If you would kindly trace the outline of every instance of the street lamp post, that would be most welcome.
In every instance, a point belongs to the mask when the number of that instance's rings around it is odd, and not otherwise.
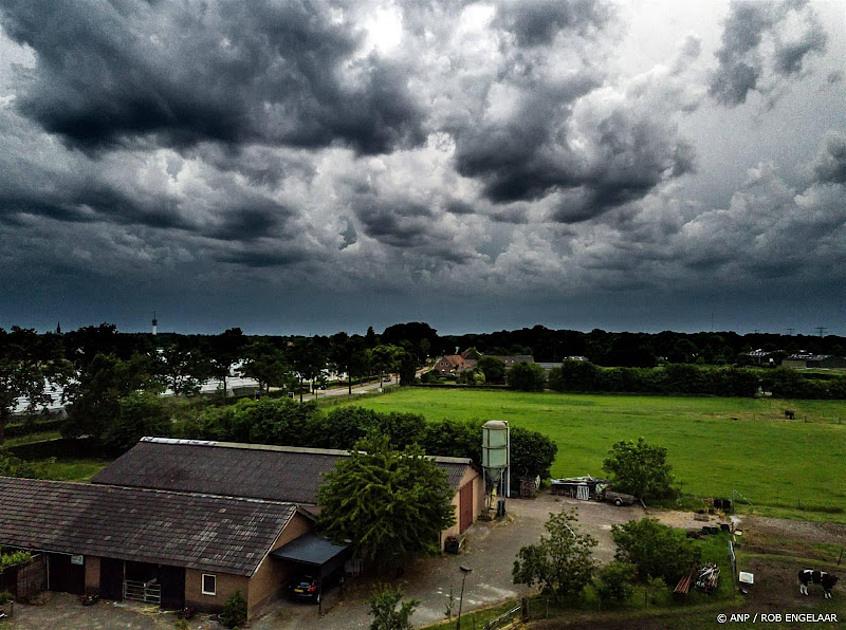
[[[465,582],[467,575],[473,570],[466,566],[462,565],[459,567],[462,574],[462,582],[460,594],[459,608],[456,627],[456,630],[460,630],[461,626],[461,618],[463,602],[463,597]]]

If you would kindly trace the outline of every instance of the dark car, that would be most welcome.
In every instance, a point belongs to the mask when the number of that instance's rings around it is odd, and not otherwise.
[[[294,579],[288,586],[288,590],[291,596],[296,599],[311,601],[316,604],[319,604],[321,599],[321,590],[319,582],[317,578],[306,574],[302,574]]]
[[[617,492],[610,490],[606,490],[604,495],[605,501],[612,503],[619,507],[626,505],[632,505],[638,501],[636,497],[629,494]]]

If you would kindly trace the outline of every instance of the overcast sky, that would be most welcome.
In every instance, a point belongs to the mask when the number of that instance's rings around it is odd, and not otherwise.
[[[577,329],[663,330],[730,329],[811,332],[816,325],[846,335],[846,0],[827,2],[605,2],[525,0],[490,3],[358,0],[339,2],[68,0],[0,0],[0,326],[72,327],[106,320],[125,330],[146,329],[154,309],[164,330],[212,332],[239,325],[247,332],[318,333],[424,319],[444,333],[539,324]]]

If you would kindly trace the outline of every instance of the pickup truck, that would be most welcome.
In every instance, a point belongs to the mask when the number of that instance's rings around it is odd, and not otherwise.
[[[606,490],[604,494],[604,498],[606,502],[612,503],[617,506],[631,505],[639,501],[635,496],[610,490]]]

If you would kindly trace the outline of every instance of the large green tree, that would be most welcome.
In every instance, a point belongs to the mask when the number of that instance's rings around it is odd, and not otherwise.
[[[650,445],[641,437],[636,441],[621,441],[614,444],[603,462],[603,470],[610,475],[614,490],[632,494],[641,499],[667,498],[677,494],[671,466],[666,460],[667,450],[662,447]]]
[[[47,406],[51,401],[51,395],[46,389],[47,383],[51,381],[65,382],[70,373],[68,364],[61,360],[46,360],[41,357],[39,335],[33,330],[14,327],[8,332],[0,328],[0,446],[5,442],[5,428],[19,404],[19,399],[23,399],[25,410],[31,413]]]
[[[108,448],[120,451],[130,448],[143,436],[149,436],[168,437],[171,432],[171,424],[165,401],[156,393],[146,392],[134,392],[120,399],[118,405],[118,415],[106,428],[102,437],[103,444]]]
[[[645,582],[655,578],[661,578],[668,586],[673,587],[683,575],[687,574],[691,568],[699,559],[699,550],[692,540],[688,538],[683,530],[672,528],[653,519],[644,518],[639,520],[612,526],[612,536],[617,547],[616,556],[617,560],[635,565],[639,579]]]
[[[76,437],[88,435],[100,440],[120,414],[120,399],[132,393],[143,390],[157,392],[161,391],[161,383],[152,375],[152,363],[149,357],[141,355],[135,355],[127,361],[122,360],[113,355],[97,354],[79,371],[75,380],[68,385],[65,391],[70,404],[68,408],[68,417],[61,430],[64,437]]]
[[[349,457],[340,459],[335,469],[325,475],[318,498],[321,508],[320,523],[327,535],[337,541],[351,540],[355,553],[373,564],[378,570],[398,565],[410,557],[420,553],[437,551],[440,532],[455,523],[454,510],[451,502],[453,494],[445,472],[415,444],[401,451],[393,450],[385,436],[373,436],[357,443]]]
[[[261,391],[267,392],[271,386],[278,387],[292,384],[294,379],[292,368],[282,348],[268,340],[261,339],[253,342],[244,351],[245,357],[240,372],[242,376],[256,380]]]
[[[592,550],[599,543],[595,538],[577,529],[578,515],[576,509],[551,514],[544,526],[548,534],[541,536],[538,543],[522,547],[518,553],[512,570],[514,583],[540,587],[542,593],[552,596],[558,599],[573,595],[578,595],[591,580],[596,566]]]

